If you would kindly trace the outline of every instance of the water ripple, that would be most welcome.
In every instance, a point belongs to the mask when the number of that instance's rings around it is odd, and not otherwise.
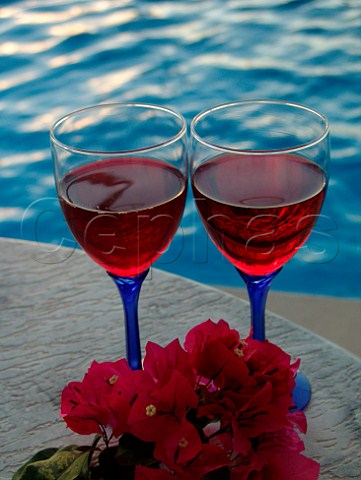
[[[360,225],[360,195],[359,191],[361,139],[361,8],[359,0],[200,0],[167,1],[155,0],[58,0],[42,3],[36,0],[4,1],[0,8],[0,109],[0,235],[59,243],[65,238],[70,245],[71,238],[57,204],[49,147],[49,129],[53,122],[64,113],[100,102],[121,101],[144,101],[168,105],[181,111],[189,121],[194,114],[212,105],[238,99],[268,97],[297,101],[318,108],[330,119],[332,138],[331,182],[323,213],[329,222],[318,226],[329,234],[329,256],[321,266],[302,255],[291,261],[275,284],[278,289],[306,292],[315,284],[319,293],[355,297],[361,294]],[[206,282],[238,284],[238,278],[207,239],[189,194],[182,226],[160,267]],[[49,212],[41,221],[42,231],[34,231],[35,221],[43,211]]]

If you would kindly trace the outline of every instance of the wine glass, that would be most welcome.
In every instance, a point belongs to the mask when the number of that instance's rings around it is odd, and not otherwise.
[[[58,120],[51,130],[51,147],[54,164],[56,184],[60,204],[68,225],[78,243],[92,259],[105,269],[118,287],[123,302],[125,322],[127,358],[132,369],[141,369],[141,353],[138,322],[138,302],[140,289],[152,263],[166,250],[178,227],[184,208],[187,186],[187,155],[186,124],[182,115],[161,106],[133,103],[115,103],[97,105],[73,112]]]
[[[329,129],[327,120],[323,115],[308,107],[293,103],[269,100],[248,100],[219,105],[197,115],[191,122],[191,182],[196,205],[208,235],[222,254],[234,265],[246,284],[251,308],[251,333],[253,338],[261,341],[265,340],[265,307],[268,290],[273,279],[280,271],[283,265],[294,255],[307,239],[316,221],[324,200],[327,186],[327,167],[329,159]],[[297,374],[293,399],[298,411],[306,407],[311,395],[311,388],[307,380],[302,374]]]

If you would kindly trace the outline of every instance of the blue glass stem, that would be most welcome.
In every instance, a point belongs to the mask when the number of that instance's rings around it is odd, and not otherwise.
[[[252,338],[260,341],[264,341],[266,337],[265,330],[265,310],[268,292],[271,283],[275,276],[279,273],[281,269],[279,269],[272,273],[264,276],[251,276],[237,269],[238,272],[246,283],[247,288],[250,301],[251,311],[251,320]]]
[[[268,292],[272,281],[281,269],[279,269],[269,275],[261,276],[254,276],[248,275],[237,269],[238,272],[246,283],[247,288],[250,301],[251,311],[251,328],[252,338],[263,342],[266,338],[265,327],[265,310]],[[301,411],[307,407],[311,397],[311,387],[307,379],[302,373],[298,372],[295,379],[296,384],[293,393],[293,402],[295,406],[294,411]]]
[[[149,269],[135,277],[119,277],[108,272],[109,276],[113,279],[119,291],[123,303],[126,337],[126,343],[127,359],[130,366],[133,370],[142,369],[140,340],[138,320],[138,303],[141,286],[149,271]]]

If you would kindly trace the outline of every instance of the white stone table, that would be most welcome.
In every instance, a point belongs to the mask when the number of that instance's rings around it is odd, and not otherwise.
[[[58,417],[61,390],[69,381],[80,380],[93,359],[100,361],[113,360],[125,356],[121,301],[115,286],[105,273],[81,252],[16,240],[0,239],[1,264],[0,303],[0,480],[10,479],[15,470],[36,451],[47,446],[59,446],[67,442],[84,443],[84,439],[71,433]],[[321,480],[361,479],[361,415],[360,400],[361,360],[329,342],[269,312],[267,316],[268,337],[291,354],[302,358],[302,370],[308,377],[314,389],[312,400],[306,412],[309,426],[306,442],[306,454],[321,463]],[[143,284],[139,309],[141,333],[143,348],[147,339],[164,344],[178,336],[182,338],[191,326],[208,319],[225,319],[245,337],[248,333],[248,305],[241,300],[209,287],[153,269],[150,276]]]

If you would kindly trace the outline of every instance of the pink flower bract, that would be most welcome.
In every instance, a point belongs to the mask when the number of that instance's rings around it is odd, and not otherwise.
[[[216,323],[209,320],[189,330],[183,347],[177,338],[164,347],[148,341],[142,370],[132,371],[125,359],[114,362],[93,363],[81,382],[71,382],[62,392],[61,414],[70,429],[80,434],[102,434],[107,445],[109,433],[113,439],[126,434],[119,442],[119,458],[130,452],[124,445],[130,438],[144,454],[139,456],[139,451],[127,457],[134,459],[135,480],[201,480],[205,478],[235,480],[317,480],[319,473],[319,464],[303,455],[304,445],[297,432],[306,433],[307,425],[305,414],[301,412],[292,413],[294,408],[292,397],[299,360],[292,363],[290,355],[268,341],[260,342],[251,338],[241,339],[237,331],[230,328],[227,322],[220,320]]]

